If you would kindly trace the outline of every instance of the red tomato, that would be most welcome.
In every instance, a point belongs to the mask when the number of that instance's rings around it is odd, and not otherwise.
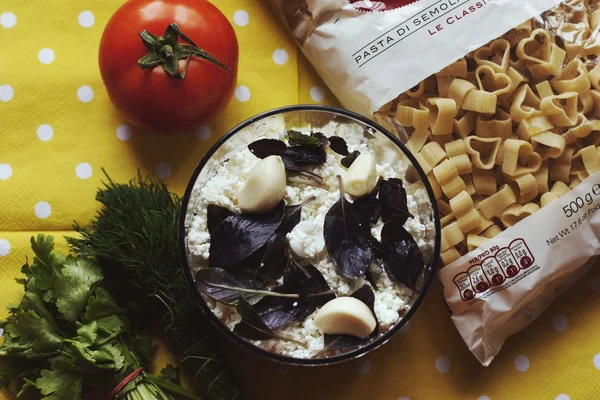
[[[215,6],[204,0],[130,0],[118,9],[108,22],[101,40],[99,52],[99,63],[101,75],[112,102],[126,120],[137,126],[159,132],[178,132],[197,126],[221,112],[231,98],[235,89],[238,60],[238,45],[236,35],[229,21]],[[189,53],[191,47],[170,28],[170,35],[165,40],[161,40],[170,24],[177,24],[180,31],[201,49],[222,63],[227,69],[194,54],[189,58],[189,64],[184,79],[178,79],[167,72],[162,64],[170,65],[172,72],[183,74],[187,57],[178,57]],[[150,50],[139,35],[143,30],[153,35],[144,35],[157,46]],[[148,69],[142,69],[137,63],[143,56]],[[176,54],[169,58],[171,50]],[[177,63],[172,57],[180,58]]]

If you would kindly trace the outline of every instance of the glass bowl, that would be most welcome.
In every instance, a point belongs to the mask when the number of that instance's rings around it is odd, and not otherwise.
[[[179,224],[179,247],[182,257],[182,266],[192,294],[200,309],[222,334],[241,346],[259,355],[284,364],[310,366],[329,365],[358,358],[381,346],[388,341],[408,323],[423,301],[435,274],[440,251],[440,222],[433,191],[426,176],[414,157],[398,139],[378,124],[360,115],[344,110],[326,106],[306,105],[299,105],[279,108],[257,115],[236,126],[216,142],[204,156],[194,171],[184,195]],[[289,129],[310,126],[316,130],[330,121],[334,121],[340,130],[347,124],[357,124],[362,127],[363,137],[370,149],[379,148],[385,149],[384,156],[390,162],[401,160],[414,167],[410,173],[410,182],[416,182],[426,190],[427,196],[419,205],[420,215],[414,217],[429,222],[425,234],[427,245],[425,249],[420,246],[424,256],[425,266],[416,288],[411,297],[406,311],[395,324],[378,337],[359,347],[322,358],[297,358],[269,351],[252,343],[233,333],[213,312],[197,287],[192,266],[194,262],[189,249],[188,236],[193,219],[197,209],[197,193],[224,163],[225,156],[233,151],[240,150],[259,138],[268,125],[267,120],[282,117],[285,124],[284,129]],[[406,176],[396,175],[406,181]]]

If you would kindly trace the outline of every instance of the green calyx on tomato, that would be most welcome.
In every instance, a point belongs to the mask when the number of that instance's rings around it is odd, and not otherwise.
[[[219,60],[195,44],[190,38],[183,34],[179,27],[176,23],[171,23],[166,29],[163,36],[157,36],[145,30],[139,34],[145,46],[148,48],[149,52],[138,60],[138,64],[141,69],[149,69],[161,65],[168,74],[174,78],[181,79],[185,78],[191,56],[199,57],[216,65],[228,71],[231,75],[235,76],[234,72]],[[182,71],[179,70],[179,59],[187,59]],[[186,43],[179,43],[179,38]]]

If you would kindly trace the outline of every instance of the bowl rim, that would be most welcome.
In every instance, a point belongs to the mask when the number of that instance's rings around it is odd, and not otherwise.
[[[441,244],[441,224],[435,195],[426,175],[414,156],[400,140],[379,124],[359,114],[336,107],[318,105],[303,104],[280,107],[260,113],[242,122],[231,129],[212,145],[195,168],[185,191],[179,216],[178,231],[178,245],[181,261],[180,266],[183,270],[187,282],[198,307],[218,330],[235,343],[243,348],[270,360],[291,366],[323,366],[336,364],[362,357],[387,343],[393,337],[409,322],[423,302],[436,274]],[[433,254],[425,268],[429,272],[425,277],[421,290],[413,304],[401,320],[381,336],[366,345],[345,353],[325,358],[296,358],[275,353],[261,348],[233,333],[212,311],[197,289],[188,257],[186,243],[186,220],[190,199],[198,177],[206,164],[217,150],[228,140],[243,129],[256,122],[271,116],[293,111],[313,111],[333,113],[351,118],[378,130],[398,147],[415,167],[427,192],[432,205],[435,231]]]

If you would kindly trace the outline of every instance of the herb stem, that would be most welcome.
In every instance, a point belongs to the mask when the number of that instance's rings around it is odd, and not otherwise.
[[[274,292],[268,291],[248,289],[223,285],[215,284],[216,283],[204,282],[209,286],[215,287],[217,288],[248,293],[258,295],[270,296],[277,297],[281,297],[299,299],[301,295],[297,294],[291,294]]]
[[[277,340],[287,341],[298,345],[306,349],[308,348],[308,345],[307,344],[290,338],[285,336],[274,334],[273,333],[274,338],[279,339]]]
[[[158,378],[151,375],[146,375],[146,378],[152,383],[160,388],[165,390],[170,393],[192,400],[203,400],[201,397],[197,396],[190,392],[177,385],[167,381],[163,379]]]

